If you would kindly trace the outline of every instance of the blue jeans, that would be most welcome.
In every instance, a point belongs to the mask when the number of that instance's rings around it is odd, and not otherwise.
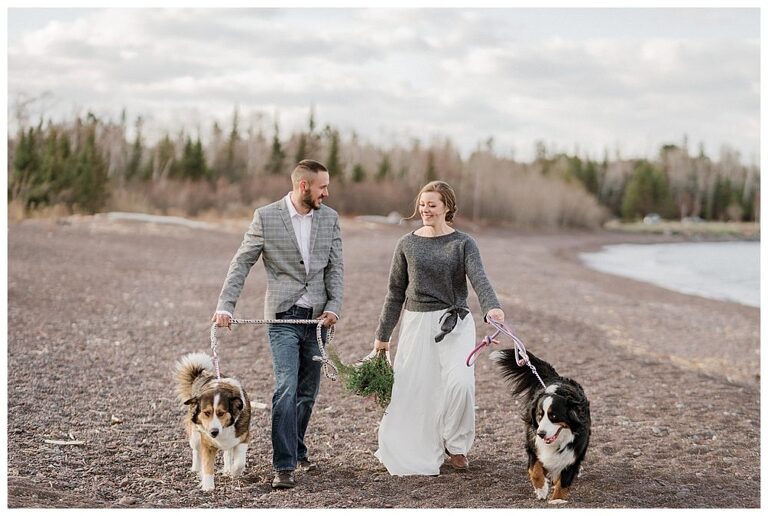
[[[298,460],[307,458],[307,448],[304,442],[304,437],[319,389],[321,374],[321,363],[313,360],[313,356],[319,356],[320,352],[316,336],[316,325],[302,324],[270,324],[268,332],[270,345],[272,352],[275,386],[272,402],[272,428],[273,466],[276,471],[295,470]],[[287,311],[276,314],[276,319],[312,319],[312,309],[294,306]],[[327,330],[323,329],[323,339]]]

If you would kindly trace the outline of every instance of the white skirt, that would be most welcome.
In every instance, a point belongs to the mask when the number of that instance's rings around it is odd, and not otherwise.
[[[378,435],[379,448],[375,454],[391,475],[437,475],[445,458],[444,449],[451,453],[467,455],[475,437],[475,394],[474,367],[466,367],[466,358],[474,348],[476,335],[472,314],[458,320],[455,328],[439,343],[433,340],[440,331],[439,319],[446,310],[427,312],[412,312],[405,309],[401,322],[400,336],[394,363],[394,381],[391,400],[380,423]]]

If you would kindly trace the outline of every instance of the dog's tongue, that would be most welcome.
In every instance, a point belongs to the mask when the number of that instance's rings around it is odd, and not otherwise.
[[[545,443],[547,444],[551,444],[556,440],[559,435],[561,428],[559,428],[556,433],[552,436],[548,438],[544,439]]]

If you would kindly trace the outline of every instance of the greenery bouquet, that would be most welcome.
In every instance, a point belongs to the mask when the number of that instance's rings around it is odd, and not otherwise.
[[[393,369],[386,351],[382,350],[372,353],[360,362],[354,365],[344,364],[334,349],[328,349],[328,356],[336,367],[345,390],[353,394],[365,397],[373,397],[380,407],[386,408],[391,400],[391,394],[394,377]]]

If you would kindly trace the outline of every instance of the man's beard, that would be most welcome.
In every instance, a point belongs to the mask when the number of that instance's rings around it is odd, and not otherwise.
[[[302,195],[301,201],[304,207],[313,210],[319,210],[321,206],[321,200],[319,199],[313,200],[311,192],[307,191]]]

